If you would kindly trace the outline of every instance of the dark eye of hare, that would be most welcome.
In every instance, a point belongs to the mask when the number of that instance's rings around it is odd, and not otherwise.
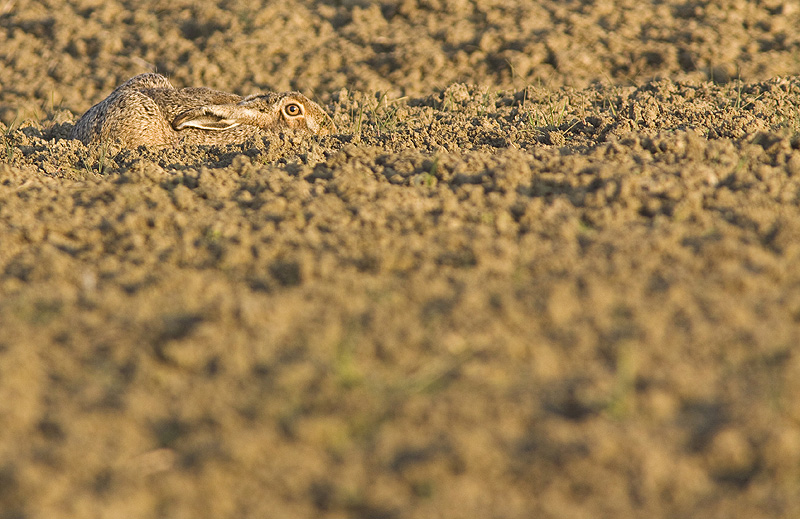
[[[285,114],[290,117],[296,117],[302,115],[302,109],[300,105],[296,103],[290,103],[285,106],[284,109]]]

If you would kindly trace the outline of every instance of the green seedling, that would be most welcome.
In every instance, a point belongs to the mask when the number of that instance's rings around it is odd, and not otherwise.
[[[409,395],[412,394],[434,394],[439,392],[452,383],[463,366],[478,355],[477,351],[470,350],[455,355],[435,365],[428,366],[421,369],[398,386],[393,389],[401,394]]]
[[[637,373],[637,360],[635,352],[631,345],[622,345],[618,352],[616,362],[616,374],[613,392],[606,406],[607,412],[612,416],[620,419],[631,414],[635,404],[634,400],[635,394],[635,381]]]
[[[397,123],[397,112],[399,107],[391,105],[397,102],[406,99],[406,97],[399,98],[387,103],[386,93],[382,93],[378,99],[376,106],[372,110],[372,114],[377,126],[378,134],[388,133],[396,129]]]
[[[616,103],[612,100],[611,95],[619,99],[619,87],[612,82],[610,77],[606,74],[604,74],[606,79],[611,86],[610,91],[611,89],[611,94],[605,93],[603,96],[603,108],[608,108],[614,118],[618,118],[618,113]]]
[[[752,105],[763,96],[763,92],[759,94],[753,98],[745,100],[743,94],[743,83],[740,79],[736,79],[736,86],[734,87],[736,95],[735,96],[735,100],[732,104],[734,109],[738,111],[745,109]],[[730,101],[727,106],[731,105]]]
[[[352,106],[351,108],[350,116],[351,124],[351,133],[355,135],[360,135],[361,133],[364,113],[364,104],[363,99],[358,103],[358,108],[357,117]]]
[[[56,103],[57,94],[55,90],[51,90],[49,98],[49,102],[47,108],[43,106],[43,110],[47,113],[52,117],[57,111],[61,110],[63,103],[63,98],[58,96],[59,100]]]
[[[558,101],[554,100],[552,94],[548,93],[546,106],[542,107],[533,107],[529,110],[524,112],[530,131],[535,132],[539,137],[543,136],[557,134],[565,136],[569,132],[577,125],[580,120],[576,120],[566,128],[562,130],[562,126],[566,123],[569,111],[569,102],[568,98],[564,98]]]
[[[354,352],[355,348],[353,337],[347,337],[338,344],[337,346],[333,364],[333,368],[338,384],[345,389],[351,389],[361,385],[365,382],[365,377],[355,360]]]
[[[547,112],[544,114],[547,125],[556,128],[558,128],[562,125],[566,118],[567,112],[568,100],[564,99],[560,101],[554,101],[551,94],[548,93],[548,99]]]
[[[6,151],[6,160],[9,164],[13,161],[15,149],[11,144],[9,139],[5,133],[3,137],[4,146]]]
[[[558,128],[566,121],[568,113],[569,100],[565,98],[557,101],[553,98],[552,93],[548,93],[545,107],[534,107],[530,110],[526,111],[528,124],[535,127]],[[523,99],[523,106],[525,103],[525,99]]]
[[[455,104],[456,104],[452,92],[447,92],[442,101],[442,106],[441,104],[440,110],[443,112],[454,110]]]
[[[413,178],[411,183],[415,186],[420,187],[424,186],[428,188],[435,188],[438,184],[439,179],[437,178],[436,174],[438,170],[438,157],[434,156],[432,164],[427,172],[424,171]]]
[[[11,139],[10,134],[16,129],[15,127],[19,118],[19,113],[9,125],[3,132],[3,141],[6,153],[6,158],[8,163],[11,163],[13,160],[15,152],[15,148],[11,143]]]
[[[94,174],[101,175],[106,171],[107,167],[108,145],[103,142],[98,151],[98,156],[96,164],[91,164],[89,160],[86,158],[82,160],[82,165],[87,176],[90,176]],[[92,170],[96,167],[96,171]]]
[[[478,116],[483,117],[488,113],[489,102],[492,96],[487,90],[482,96],[481,105],[478,111]]]
[[[439,166],[439,157],[435,156],[432,164],[429,171],[423,175],[423,181],[424,185],[430,187],[434,187],[438,184],[438,179],[437,174]]]

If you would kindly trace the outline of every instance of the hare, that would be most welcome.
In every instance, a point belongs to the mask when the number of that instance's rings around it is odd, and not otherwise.
[[[114,142],[125,148],[135,148],[141,145],[155,147],[179,146],[185,144],[225,144],[240,143],[251,137],[284,130],[292,130],[315,135],[327,135],[336,131],[332,120],[319,105],[297,92],[254,94],[246,97],[202,87],[175,89],[163,75],[148,73],[135,76],[118,87],[106,98],[88,110],[77,122],[71,132],[70,137],[88,144]]]

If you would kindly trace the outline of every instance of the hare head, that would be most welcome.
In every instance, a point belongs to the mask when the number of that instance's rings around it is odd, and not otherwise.
[[[328,114],[317,104],[298,92],[268,93],[251,95],[236,103],[210,104],[187,110],[177,115],[171,123],[174,130],[191,128],[209,131],[219,131],[228,130],[241,125],[249,125],[272,131],[284,129],[301,131],[317,135],[330,135],[336,131],[335,125]]]

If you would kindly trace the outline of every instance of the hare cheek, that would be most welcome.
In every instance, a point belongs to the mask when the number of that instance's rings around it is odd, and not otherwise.
[[[305,130],[307,127],[303,119],[289,119],[285,120],[286,126],[291,129],[296,131],[299,130]]]
[[[315,120],[311,119],[306,119],[305,121],[307,129],[309,130],[314,134],[318,134],[320,129],[319,125]]]

